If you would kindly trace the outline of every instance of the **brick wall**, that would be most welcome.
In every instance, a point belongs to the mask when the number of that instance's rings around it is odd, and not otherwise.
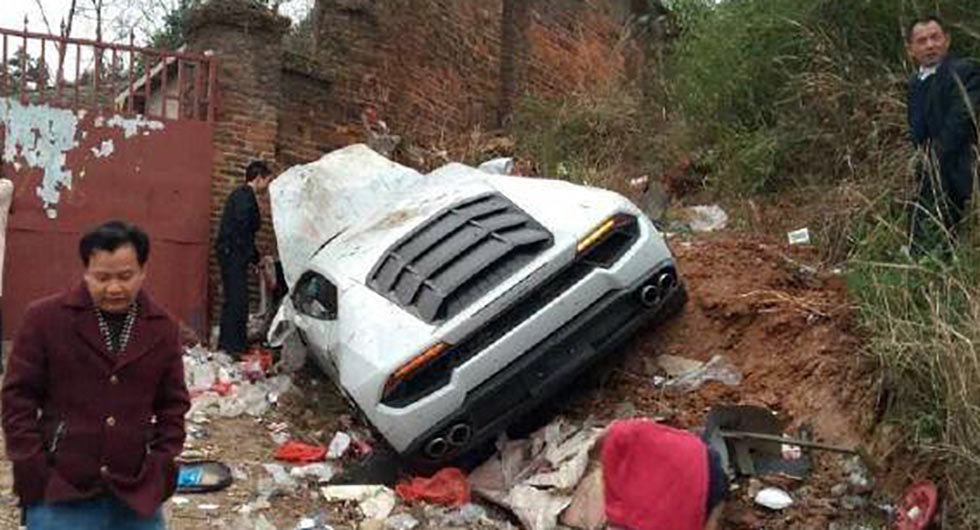
[[[502,0],[465,1],[445,0],[318,0],[316,7],[316,47],[326,75],[332,82],[332,93],[351,119],[366,105],[374,106],[393,130],[425,144],[477,128],[495,129],[499,100]],[[517,70],[522,92],[541,97],[560,96],[614,82],[626,72],[627,57],[637,49],[622,34],[629,12],[629,1],[583,2],[576,0],[527,0],[532,4],[522,25],[527,31],[518,44],[524,60]]]

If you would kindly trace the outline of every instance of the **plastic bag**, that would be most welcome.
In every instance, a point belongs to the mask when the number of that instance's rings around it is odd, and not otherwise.
[[[742,380],[742,373],[722,355],[715,355],[712,359],[699,368],[665,381],[663,385],[665,389],[678,392],[690,392],[698,389],[707,381],[717,381],[730,386],[735,386],[740,384]]]
[[[403,499],[410,502],[430,502],[459,508],[470,502],[470,493],[469,484],[464,473],[459,468],[444,468],[430,478],[415,477],[410,480],[401,482],[396,487],[396,493]]]

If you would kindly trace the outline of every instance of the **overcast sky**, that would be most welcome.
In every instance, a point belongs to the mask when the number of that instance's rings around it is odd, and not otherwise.
[[[103,39],[109,41],[127,41],[129,28],[135,27],[137,41],[145,41],[147,31],[159,26],[166,8],[177,4],[179,0],[102,0],[104,6]],[[16,29],[22,29],[24,25],[24,15],[29,17],[28,29],[33,32],[48,33],[48,29],[42,16],[42,8],[50,25],[50,32],[58,34],[61,20],[67,15],[72,0],[0,0],[0,27]],[[95,39],[95,30],[93,0],[77,0],[77,11],[71,37]],[[303,15],[313,5],[313,0],[286,0],[281,7],[281,11],[295,20]]]

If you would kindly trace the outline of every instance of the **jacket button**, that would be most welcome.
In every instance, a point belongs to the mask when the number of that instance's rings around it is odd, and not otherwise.
[[[112,374],[109,379],[109,382],[114,385],[118,384],[119,380],[117,376],[114,374]]]
[[[108,466],[106,465],[102,465],[100,468],[100,473],[104,475],[107,474],[108,474],[109,470]]]
[[[116,419],[112,416],[108,416],[105,421],[106,425],[110,427],[114,427],[116,423]]]

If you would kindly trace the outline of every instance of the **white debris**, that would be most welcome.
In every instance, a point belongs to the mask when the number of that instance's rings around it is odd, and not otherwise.
[[[709,232],[723,229],[727,226],[728,217],[725,211],[719,205],[712,205],[708,206],[694,206],[683,209],[681,213],[686,219],[686,223],[693,232]]]
[[[198,507],[200,510],[207,511],[212,511],[216,510],[220,508],[220,506],[216,504],[199,504]]]
[[[682,374],[677,377],[666,379],[663,383],[664,388],[672,391],[683,392],[689,392],[697,389],[707,381],[717,381],[729,386],[735,386],[740,384],[742,380],[742,373],[722,355],[715,355],[712,359],[699,368]]]
[[[390,517],[386,520],[384,526],[385,530],[412,530],[421,524],[412,515],[405,513],[401,513]]]
[[[810,244],[810,235],[807,227],[793,231],[787,233],[789,245],[804,244]]]
[[[383,485],[339,485],[337,486],[329,486],[321,488],[321,493],[326,500],[333,501],[352,500],[358,502],[360,508],[366,519],[386,519],[395,507],[396,499],[394,491]]]
[[[571,503],[575,489],[585,473],[588,462],[588,453],[601,434],[601,430],[593,428],[578,428],[567,425],[560,419],[534,433],[530,439],[500,442],[498,454],[479,467],[470,475],[469,480],[474,492],[512,511],[528,530],[548,530],[556,528],[559,514]]]
[[[171,502],[176,506],[180,506],[186,504],[187,504],[191,501],[185,497],[177,496],[175,496],[171,498]]]
[[[327,458],[332,459],[341,458],[347,451],[351,445],[352,439],[347,433],[341,431],[336,433],[329,445],[327,454]]]
[[[325,483],[330,481],[334,475],[335,471],[332,465],[328,463],[314,463],[303,466],[295,467],[290,470],[290,476],[301,479],[310,477],[315,478],[320,483]]]
[[[514,168],[514,162],[513,158],[507,157],[503,157],[499,158],[495,158],[484,162],[478,166],[478,169],[491,174],[504,175],[511,175]]]
[[[793,505],[793,500],[788,493],[778,488],[769,487],[761,490],[757,493],[754,499],[755,503],[773,510],[781,510]]]

